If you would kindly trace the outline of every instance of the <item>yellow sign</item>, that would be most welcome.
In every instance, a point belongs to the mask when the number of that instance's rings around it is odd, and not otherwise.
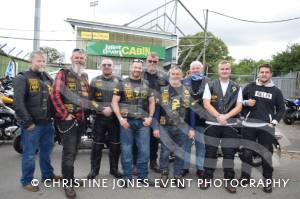
[[[109,33],[93,32],[88,32],[82,31],[81,34],[81,38],[83,39],[87,39],[102,40],[109,40]]]

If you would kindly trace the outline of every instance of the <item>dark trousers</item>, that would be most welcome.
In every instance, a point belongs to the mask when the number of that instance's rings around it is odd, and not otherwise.
[[[66,179],[70,180],[74,179],[74,163],[76,159],[77,154],[79,145],[81,140],[81,136],[82,134],[85,130],[85,123],[82,121],[77,121],[77,125],[74,125],[74,120],[66,121],[59,120],[57,126],[58,124],[59,129],[67,132],[60,132],[62,143],[63,148],[62,153],[62,164],[61,162],[62,172],[63,178]]]
[[[275,129],[268,126],[267,126],[263,128],[243,128],[242,131],[242,135],[243,141],[242,139],[243,152],[242,173],[242,177],[249,178],[250,178],[251,174],[251,170],[252,166],[250,165],[252,161],[253,153],[255,152],[259,154],[262,158],[262,166],[263,174],[264,178],[268,179],[272,179],[273,168],[272,164],[273,144]]]
[[[109,152],[110,170],[111,171],[117,171],[118,167],[118,163],[120,154],[120,133],[119,128],[120,130],[119,123],[117,119],[118,118],[106,118],[102,116],[96,116],[96,117],[93,129],[93,138],[94,136],[91,154],[91,168],[95,173],[99,173],[100,166],[102,157],[102,150],[104,147],[105,142],[108,141]]]
[[[205,171],[205,178],[212,179],[216,167],[217,159],[217,153],[218,147],[221,143],[221,147],[223,155],[223,162],[222,167],[223,165],[224,179],[233,179],[235,175],[234,168],[234,157],[238,147],[239,139],[237,135],[237,130],[230,127],[222,126],[210,126],[206,128],[205,134],[205,150],[206,148],[204,165]]]
[[[151,127],[150,140],[150,161],[156,161],[158,157],[158,153],[159,139],[153,136],[153,130]]]

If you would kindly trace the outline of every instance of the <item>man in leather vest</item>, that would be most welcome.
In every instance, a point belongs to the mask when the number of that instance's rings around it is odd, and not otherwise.
[[[204,91],[205,86],[208,81],[208,78],[204,76],[203,71],[204,73],[204,67],[201,62],[197,61],[193,61],[190,65],[190,76],[189,76],[183,80],[183,85],[188,88],[189,88],[190,94],[192,98],[192,109],[195,113],[195,137],[194,141],[196,150],[196,167],[197,171],[196,173],[199,178],[202,178],[204,173],[204,158],[205,154],[204,135],[205,121],[203,113],[204,110],[203,105],[203,101],[202,99]],[[189,174],[190,162],[192,144],[193,140],[189,139],[184,146],[185,155],[184,153],[184,164],[182,174],[184,177],[188,172]]]
[[[169,81],[170,85],[165,87],[161,87],[161,94],[159,98],[159,102],[160,106],[155,113],[155,117],[160,123],[160,128],[158,124],[154,125],[154,129],[153,133],[155,137],[160,137],[161,143],[160,163],[161,177],[161,182],[160,186],[164,188],[168,182],[169,178],[169,156],[172,151],[175,156],[173,173],[175,180],[182,180],[183,157],[184,153],[183,148],[184,143],[187,141],[187,136],[189,139],[193,139],[195,134],[194,126],[189,126],[191,125],[190,120],[195,120],[194,115],[190,108],[191,102],[190,94],[188,89],[183,86],[181,82],[182,78],[182,72],[180,68],[174,65],[169,71]],[[178,183],[178,188],[186,188],[179,183]],[[188,117],[190,121],[187,120]]]
[[[96,113],[95,121],[93,129],[93,133],[94,137],[91,154],[91,170],[87,178],[90,179],[94,179],[99,173],[100,166],[102,155],[102,150],[106,141],[106,136],[107,134],[109,145],[109,153],[110,173],[117,178],[121,178],[122,176],[120,172],[118,172],[118,164],[120,153],[120,142],[119,123],[117,118],[113,112],[111,106],[111,102],[113,94],[113,90],[118,84],[120,80],[113,75],[113,61],[108,58],[104,58],[101,63],[102,74],[92,79],[90,86],[89,98],[90,98],[92,105],[92,109]]]
[[[150,152],[150,127],[155,109],[155,100],[152,92],[141,77],[142,73],[142,65],[143,61],[135,58],[130,68],[130,77],[123,80],[114,90],[114,94],[112,100],[112,107],[121,125],[120,134],[122,156],[123,178],[127,181],[132,180],[132,150],[134,142],[137,146],[137,175],[140,182],[154,187],[154,183],[148,179],[148,167]]]
[[[158,67],[159,62],[159,58],[157,54],[158,53],[152,52],[147,56],[146,61],[146,69],[143,74],[143,79],[148,80],[146,81],[148,84],[149,88],[153,91],[156,103],[156,110],[159,105],[157,100],[160,93],[160,90],[162,86],[164,86],[168,85],[167,77],[161,69],[160,71]],[[150,136],[150,169],[157,173],[161,173],[159,167],[157,163],[158,154],[159,139],[154,137],[152,131],[153,133],[153,127],[149,130],[151,131]],[[133,152],[134,158],[134,163],[133,170],[135,173],[136,167],[136,162],[137,150],[135,145],[134,144]]]
[[[204,166],[205,168],[204,179],[207,181],[212,180],[217,160],[216,154],[221,141],[221,146],[223,154],[223,164],[224,178],[229,181],[225,185],[226,190],[230,193],[236,193],[236,188],[230,184],[235,177],[234,168],[234,156],[238,145],[237,133],[235,129],[227,125],[231,123],[231,121],[238,117],[238,115],[242,108],[242,91],[239,85],[230,80],[231,68],[230,62],[226,61],[221,61],[218,65],[218,74],[219,78],[210,82],[206,85],[203,97],[204,108],[209,112],[211,117],[207,118],[207,121],[216,123],[206,128],[205,135],[205,145],[206,149]],[[209,187],[209,183],[202,183],[199,188],[206,189]]]
[[[56,113],[57,127],[60,133],[63,148],[62,155],[62,170],[63,178],[68,181],[66,188],[64,186],[66,197],[71,198],[76,198],[76,193],[73,188],[74,184],[74,164],[81,139],[82,132],[85,131],[85,109],[89,106],[88,97],[89,87],[87,74],[83,72],[86,60],[86,55],[83,49],[76,48],[72,51],[71,62],[72,64],[70,69],[61,69],[57,74],[53,86],[53,91],[51,97]]]
[[[17,76],[14,80],[14,106],[16,115],[21,125],[21,138],[23,150],[22,157],[22,173],[21,182],[24,189],[33,192],[39,191],[39,187],[31,184],[34,175],[36,151],[39,150],[39,157],[42,180],[54,179],[55,181],[62,178],[54,175],[50,157],[54,146],[54,132],[53,123],[51,118],[53,113],[51,101],[49,99],[51,85],[53,81],[51,77],[44,71],[46,60],[45,55],[40,51],[33,51],[30,57],[31,65],[30,69],[17,75]]]

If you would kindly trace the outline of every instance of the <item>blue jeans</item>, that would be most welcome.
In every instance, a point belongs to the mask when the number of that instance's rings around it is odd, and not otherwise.
[[[182,128],[173,126],[165,125],[167,126],[162,126],[160,129],[161,151],[160,156],[160,168],[162,172],[169,172],[169,156],[171,152],[175,152],[174,153],[175,156],[173,173],[174,177],[178,177],[181,176],[181,171],[183,167],[183,157],[184,153],[183,146],[187,139],[187,134],[186,136],[188,129],[186,128]]]
[[[21,140],[23,149],[22,160],[22,173],[21,182],[23,186],[30,184],[33,178],[35,167],[35,163],[36,151],[39,150],[39,160],[42,178],[43,180],[48,179],[52,179],[54,175],[50,157],[54,146],[54,128],[52,122],[45,124],[36,124],[36,126],[31,132],[21,127]]]
[[[202,127],[197,126],[195,129],[196,131],[195,136],[195,140],[196,158],[196,166],[197,170],[204,170],[204,164],[205,150],[204,137],[204,133],[203,135],[204,128]],[[184,164],[183,169],[189,169],[190,167],[191,152],[192,144],[193,140],[189,139],[188,139],[186,143],[184,145],[184,152],[185,150],[184,157]]]
[[[132,180],[132,171],[133,157],[132,152],[133,144],[135,143],[137,147],[137,164],[136,162],[138,178],[141,179],[146,179],[148,176],[148,166],[150,155],[150,128],[143,125],[143,120],[132,119],[127,119],[130,126],[127,130],[122,125],[120,130],[121,152],[121,160],[123,172],[124,179]]]

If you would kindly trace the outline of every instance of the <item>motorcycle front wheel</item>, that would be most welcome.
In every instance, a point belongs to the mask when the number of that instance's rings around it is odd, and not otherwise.
[[[21,141],[21,135],[17,135],[14,140],[13,142],[13,146],[16,152],[20,153],[21,155],[23,151]]]
[[[294,123],[294,119],[293,119],[289,117],[291,114],[292,110],[286,110],[286,111],[283,117],[283,120],[285,124],[290,125]]]
[[[18,152],[20,154],[24,153],[23,152],[22,144],[21,139],[21,134],[20,134],[16,136],[13,142],[13,146],[16,152]],[[36,152],[36,154],[40,151],[37,149]]]

